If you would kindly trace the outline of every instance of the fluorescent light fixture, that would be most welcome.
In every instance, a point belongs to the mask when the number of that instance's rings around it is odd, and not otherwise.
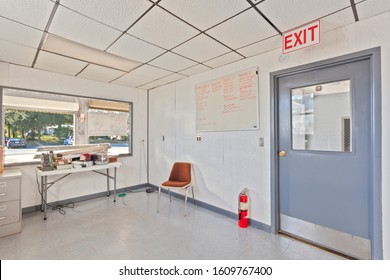
[[[57,113],[76,113],[79,109],[79,105],[78,103],[59,101],[41,99],[21,97],[15,96],[11,96],[3,95],[3,106],[10,108],[21,110]]]
[[[52,34],[48,34],[44,43],[42,49],[48,52],[64,56],[70,58],[75,59],[86,62],[119,70],[123,71],[128,72],[142,64],[143,63],[138,62],[125,58],[78,43]]]

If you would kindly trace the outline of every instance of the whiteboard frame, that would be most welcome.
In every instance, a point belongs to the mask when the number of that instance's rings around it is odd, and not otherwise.
[[[252,68],[244,69],[239,71],[233,72],[229,74],[215,78],[199,83],[195,84],[195,104],[197,104],[197,97],[196,88],[200,85],[208,84],[214,81],[223,79],[224,78],[232,75],[236,76],[240,73],[250,71],[255,71],[257,76],[256,83],[257,88],[256,97],[257,100],[256,105],[256,127],[250,128],[227,129],[197,129],[197,122],[198,111],[196,107],[195,110],[195,128],[196,132],[219,132],[240,131],[255,131],[260,129],[259,124],[260,123],[259,118],[260,98],[259,91],[260,93],[259,83],[260,85],[259,78],[259,69],[257,66]]]

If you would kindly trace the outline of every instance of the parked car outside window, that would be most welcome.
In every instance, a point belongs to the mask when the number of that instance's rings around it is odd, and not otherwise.
[[[25,139],[21,138],[9,138],[7,142],[7,148],[14,148],[18,147],[25,148],[27,147],[27,141]]]

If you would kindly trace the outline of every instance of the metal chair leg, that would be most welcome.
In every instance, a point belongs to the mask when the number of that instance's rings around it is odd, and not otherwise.
[[[192,192],[193,204],[195,205],[194,193],[194,189],[192,185],[191,188]]]
[[[184,216],[188,215],[187,214],[187,208],[188,194],[188,190],[191,188],[193,203],[195,205],[194,191],[193,186],[188,186],[190,187],[185,188],[185,211]],[[157,200],[157,213],[159,213],[159,209],[161,193],[161,187],[159,187],[158,195]],[[172,202],[171,193],[170,189],[168,188],[167,188],[169,196],[170,202],[170,203]]]
[[[187,212],[187,202],[188,194],[187,196],[188,188],[184,189],[186,190],[185,193],[185,211],[184,216],[186,216]]]

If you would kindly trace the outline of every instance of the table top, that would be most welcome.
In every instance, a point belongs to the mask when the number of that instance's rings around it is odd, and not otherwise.
[[[56,169],[48,171],[43,171],[37,168],[36,171],[38,176],[58,175],[63,174],[75,173],[82,172],[107,169],[121,167],[122,164],[119,162],[114,162],[112,163],[96,165],[95,165],[88,167],[75,168],[67,169],[56,170]]]

